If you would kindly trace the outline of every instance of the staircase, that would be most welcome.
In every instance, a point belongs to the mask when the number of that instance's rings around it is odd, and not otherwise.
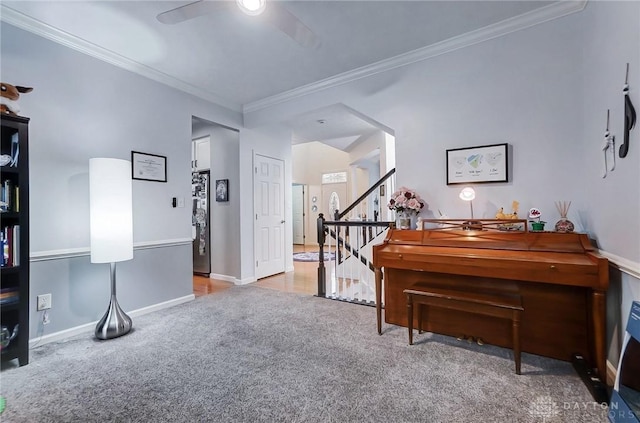
[[[384,240],[388,228],[393,222],[389,220],[391,215],[386,206],[386,196],[395,190],[395,169],[392,169],[342,212],[336,211],[332,221],[326,220],[323,214],[318,215],[317,224],[319,250],[318,273],[318,296],[375,306],[375,283],[372,262],[372,247]],[[335,260],[324,262],[325,253],[330,256],[335,253]],[[373,213],[373,219],[367,219],[367,213]],[[387,220],[380,220],[381,215]]]

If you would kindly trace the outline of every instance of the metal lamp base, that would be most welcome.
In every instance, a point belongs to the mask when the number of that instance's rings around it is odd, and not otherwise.
[[[112,296],[107,312],[98,323],[95,330],[95,334],[96,338],[104,340],[118,337],[126,334],[132,329],[132,320],[120,307],[115,296]]]
[[[95,335],[97,339],[105,340],[115,338],[126,334],[132,329],[132,319],[122,310],[117,301],[116,296],[115,263],[111,263],[111,298],[109,306],[106,313],[98,323],[95,330]]]

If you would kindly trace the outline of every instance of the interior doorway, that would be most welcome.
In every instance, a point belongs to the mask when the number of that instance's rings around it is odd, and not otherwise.
[[[240,208],[239,181],[240,139],[238,130],[197,117],[192,116],[191,157],[192,202],[187,207],[193,208],[191,219],[193,247],[193,267],[194,273],[224,281],[235,282],[240,276],[241,263],[239,222]],[[228,190],[222,201],[215,196],[215,186],[222,180]]]

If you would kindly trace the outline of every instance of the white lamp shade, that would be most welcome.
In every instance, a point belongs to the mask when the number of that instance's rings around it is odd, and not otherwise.
[[[459,195],[460,199],[464,200],[465,201],[471,201],[476,198],[475,197],[475,192],[473,188],[469,187],[464,187],[466,188],[463,188]]]
[[[131,169],[131,163],[126,160],[107,158],[92,158],[89,164],[90,214],[91,263],[108,263],[129,260],[133,258],[132,190]]]

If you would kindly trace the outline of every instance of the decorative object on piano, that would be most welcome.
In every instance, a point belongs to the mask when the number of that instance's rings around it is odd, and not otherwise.
[[[459,184],[498,182],[508,182],[509,178],[508,157],[508,143],[446,150],[447,164],[447,185]]]
[[[541,215],[541,211],[537,208],[531,208],[529,211],[529,217],[531,225],[531,230],[534,231],[542,231],[544,230],[544,226],[546,222],[540,220]]]
[[[393,193],[389,199],[388,208],[396,212],[396,228],[401,229],[415,229],[417,221],[417,214],[425,207],[425,203],[416,192],[403,186]]]
[[[605,138],[603,143],[602,148],[604,155],[604,166],[602,176],[605,179],[609,171],[613,171],[615,168],[615,138],[609,131],[609,120],[610,112],[608,108],[607,113],[607,121],[606,128],[604,136]],[[606,159],[609,152],[611,153],[611,160]]]
[[[512,213],[508,214],[504,214],[504,208],[502,207],[499,209],[495,216],[496,219],[508,219],[506,220],[513,219],[518,219],[518,217],[517,213],[519,209],[519,202],[514,200],[512,203]]]
[[[567,215],[572,201],[567,202],[565,201],[558,201],[554,203],[561,217],[559,221],[555,225],[555,230],[558,232],[574,232],[574,225],[571,221],[567,219]]]
[[[499,209],[495,216],[496,219],[503,220],[518,220],[519,202],[514,200],[512,203],[512,213],[504,213],[504,208],[502,207]],[[498,226],[500,230],[522,230],[524,225],[515,224],[507,223],[503,223]]]
[[[473,213],[473,199],[475,199],[475,191],[473,188],[469,187],[464,187],[460,193],[458,197],[464,201],[468,201],[470,205],[471,218],[473,219],[474,218]]]
[[[626,72],[625,83],[623,87],[623,91],[625,100],[624,133],[624,140],[622,145],[620,146],[619,153],[620,158],[624,158],[627,156],[629,147],[629,132],[634,128],[636,120],[636,112],[634,107],[629,97],[629,88],[628,81],[629,67],[629,63],[627,63]]]

